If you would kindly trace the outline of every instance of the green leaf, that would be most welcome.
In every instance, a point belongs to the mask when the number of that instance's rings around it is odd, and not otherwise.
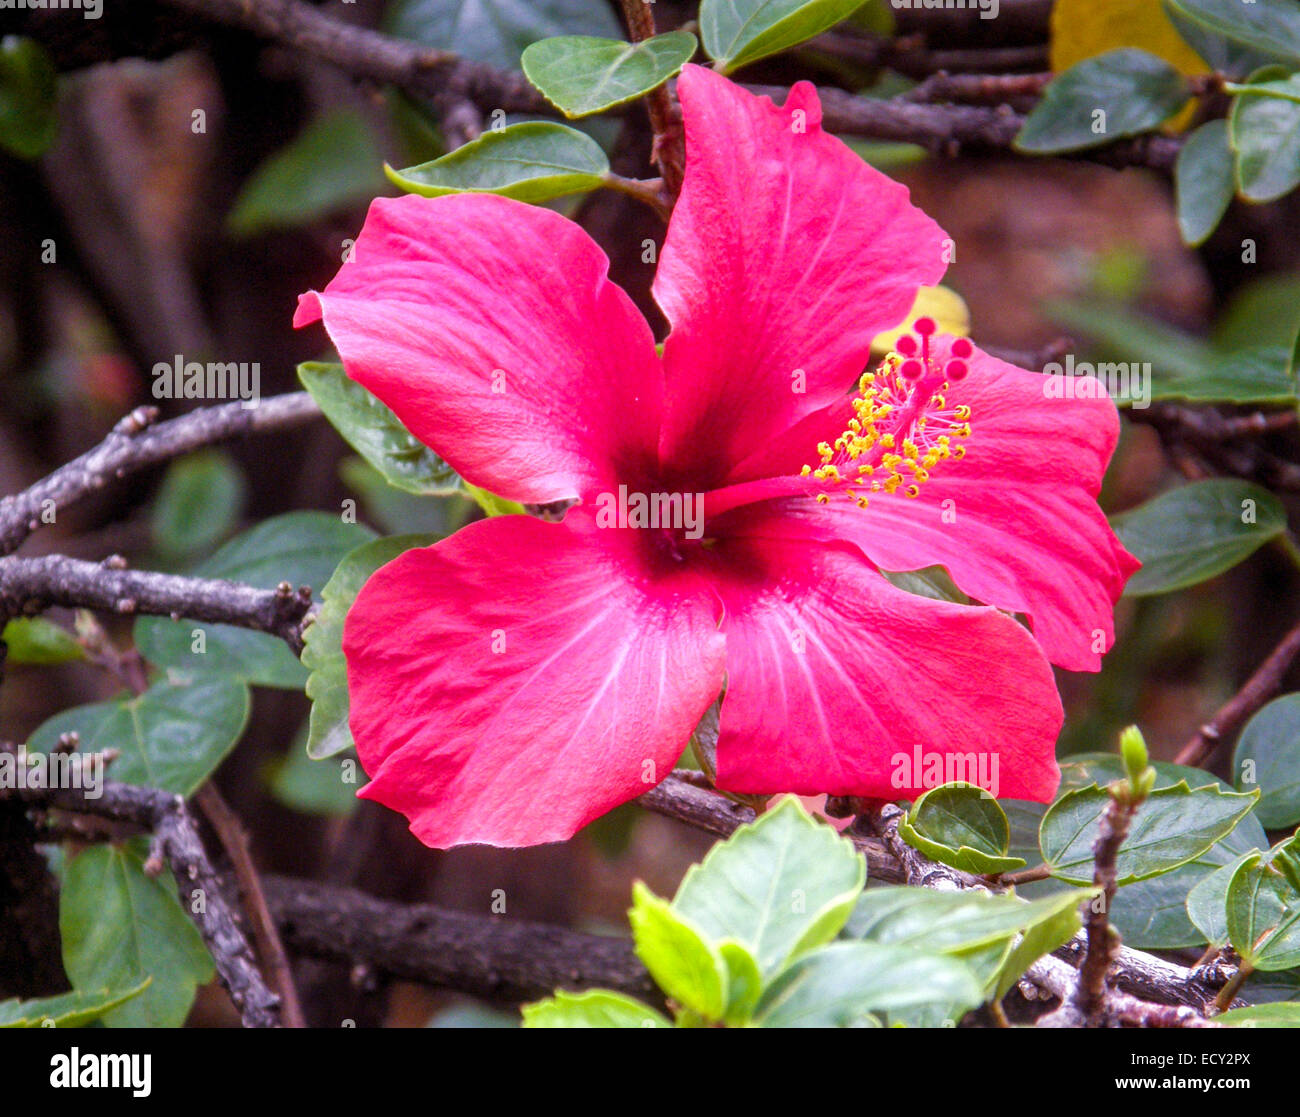
[[[310,672],[306,684],[306,694],[312,702],[306,755],[315,760],[333,756],[351,747],[353,742],[348,723],[350,708],[346,666],[342,645],[345,618],[364,584],[375,571],[405,551],[437,542],[437,536],[408,535],[386,537],[366,543],[352,551],[339,564],[320,594],[321,605],[315,619],[305,632],[301,662]]]
[[[1249,1006],[1225,1012],[1215,1017],[1215,1022],[1225,1027],[1240,1028],[1268,1027],[1273,1028],[1300,1028],[1300,1003],[1288,1002],[1275,1003]]]
[[[965,784],[953,784],[932,788],[915,801],[906,818],[899,823],[898,832],[905,841],[933,859],[971,873],[990,874],[1005,872],[1024,866],[1026,862],[1020,857],[1008,857],[1010,830],[1007,818],[997,801],[979,787]]]
[[[1258,711],[1243,728],[1235,750],[1232,770],[1239,790],[1258,788],[1262,793],[1254,813],[1265,828],[1273,830],[1288,828],[1300,823],[1300,694],[1288,694],[1274,700]]]
[[[1229,941],[1243,960],[1258,971],[1286,970],[1300,965],[1300,839],[1294,838],[1266,852],[1256,852],[1243,859],[1234,872],[1226,893],[1226,923]]]
[[[1121,48],[1090,58],[1071,67],[1048,84],[1039,103],[1028,116],[1013,146],[1028,153],[1048,153],[1079,150],[1109,143],[1153,129],[1180,110],[1189,96],[1188,82],[1172,65],[1148,52],[1134,48]]]
[[[1197,338],[1121,306],[1099,301],[1052,303],[1048,309],[1052,317],[1066,327],[1096,340],[1108,355],[1121,357],[1125,368],[1145,362],[1151,364],[1150,400],[1133,403],[1178,399],[1203,402],[1264,403],[1296,404],[1296,380],[1293,365],[1294,330],[1283,340],[1254,337],[1266,344],[1224,346],[1210,345]],[[1106,370],[1098,364],[1099,374]]]
[[[191,454],[172,462],[165,474],[150,516],[151,533],[159,548],[170,557],[187,557],[216,545],[232,531],[242,511],[245,495],[244,476],[227,453],[210,448]]]
[[[1248,853],[1202,877],[1186,894],[1185,907],[1189,919],[1202,934],[1205,942],[1220,945],[1228,941],[1227,916],[1226,912],[1228,891],[1237,869],[1252,854]]]
[[[764,977],[769,977],[796,955],[835,937],[849,915],[866,879],[865,859],[830,827],[813,820],[797,800],[789,797],[751,823],[738,829],[728,840],[713,847],[701,863],[688,869],[671,907],[690,922],[715,941],[731,939],[743,944],[754,956]]]
[[[556,996],[521,1007],[524,1028],[619,1028],[640,1027],[667,1028],[672,1026],[661,1014],[629,997],[612,991],[594,990],[581,993],[557,992]]]
[[[917,595],[937,600],[969,604],[971,600],[954,583],[944,567],[940,566],[933,566],[914,571],[898,572],[882,571],[883,576],[895,587]]]
[[[43,154],[53,142],[57,132],[57,72],[46,50],[34,39],[10,35],[0,39],[0,146],[21,158],[34,159]]]
[[[799,957],[774,979],[763,994],[755,1013],[755,1023],[767,1028],[859,1027],[870,1013],[906,1010],[929,1004],[952,1005],[960,1015],[983,1001],[982,986],[970,968],[957,958],[866,942],[838,942]]]
[[[1197,128],[1185,142],[1179,154],[1175,169],[1177,212],[1180,233],[1185,244],[1192,247],[1202,245],[1218,225],[1235,193],[1233,154],[1229,146],[1227,123],[1222,120],[1213,120]]]
[[[342,558],[357,546],[376,537],[372,530],[324,512],[298,511],[275,517],[236,537],[190,571],[197,576],[232,580],[271,590],[283,581],[293,586],[323,587]],[[236,627],[141,616],[133,629],[140,653],[157,666],[174,668],[198,676],[222,675],[259,685],[300,690],[306,682],[307,671],[280,638]]]
[[[303,225],[353,203],[367,200],[383,189],[385,180],[380,172],[382,157],[364,117],[352,110],[333,110],[313,122],[292,142],[262,163],[240,189],[227,220],[228,229],[238,236],[249,236],[267,229]]]
[[[845,19],[863,4],[863,0],[702,0],[699,13],[700,31],[706,53],[715,61],[720,72],[727,73],[761,58],[797,45],[817,35]]]
[[[1280,501],[1266,489],[1238,479],[1212,479],[1185,484],[1160,495],[1138,508],[1111,518],[1112,526],[1123,544],[1144,564],[1128,581],[1123,595],[1133,597],[1166,593],[1198,584],[1240,563],[1266,542],[1286,532],[1286,512]]]
[[[987,996],[1000,997],[1037,958],[1066,942],[1080,926],[1079,903],[1093,894],[1092,889],[1069,889],[1028,902],[1016,896],[968,892],[947,894],[909,886],[870,888],[862,894],[845,929],[845,936],[963,958],[984,983]]]
[[[1217,36],[1262,52],[1269,57],[1281,59],[1300,65],[1300,11],[1292,0],[1209,0],[1164,0],[1171,12]]]
[[[726,968],[728,996],[724,1022],[730,1026],[742,1026],[750,1020],[763,990],[763,980],[756,958],[742,945],[729,939],[718,944],[718,951]]]
[[[480,137],[435,160],[399,171],[385,165],[385,173],[393,183],[408,192],[433,197],[466,191],[492,193],[527,202],[540,202],[564,195],[591,190],[601,186],[610,168],[604,152],[592,138],[572,128],[552,122],[527,122],[483,133]]]
[[[211,958],[196,928],[178,901],[175,882],[168,870],[153,878],[143,872],[148,843],[138,838],[122,844],[92,846],[67,860],[61,885],[59,922],[65,971],[76,990],[132,989],[151,979],[139,994],[103,1015],[109,1027],[180,1027],[187,1017],[197,987],[215,976]]]
[[[444,495],[465,498],[461,500],[431,499],[402,491],[391,485],[380,472],[359,456],[354,455],[340,460],[337,474],[348,490],[360,498],[365,519],[374,522],[387,534],[399,534],[408,532],[447,535],[463,524],[468,517],[472,499],[463,485]]]
[[[546,39],[530,44],[522,54],[522,68],[531,83],[571,119],[599,112],[642,96],[673,77],[696,51],[697,41],[689,32],[675,31],[633,44],[617,39],[571,36]]]
[[[8,621],[0,632],[0,641],[6,645],[5,665],[53,666],[85,658],[85,650],[69,632],[42,617],[23,618],[19,617]]]
[[[304,723],[283,757],[271,762],[263,771],[269,788],[280,802],[300,813],[328,817],[347,817],[357,806],[356,792],[364,778],[354,754],[337,755],[321,760],[312,759],[307,752],[308,724]]]
[[[522,51],[531,43],[554,36],[588,34],[611,38],[621,35],[621,28],[609,5],[601,0],[399,0],[388,6],[385,27],[392,34],[467,58],[511,70],[519,69]]]
[[[0,1028],[26,1028],[43,1027],[80,1028],[100,1019],[103,1015],[141,993],[150,984],[147,978],[133,988],[121,990],[76,991],[49,997],[27,1000],[12,998],[0,1002]]]
[[[702,932],[664,900],[657,897],[639,881],[633,885],[633,904],[629,916],[637,953],[656,982],[668,997],[708,1021],[721,1021],[728,1005],[728,967],[715,947]]]
[[[1235,97],[1229,116],[1228,131],[1229,141],[1235,156],[1234,172],[1238,192],[1248,201],[1261,203],[1275,200],[1291,192],[1300,182],[1300,102],[1286,97],[1242,93]],[[1277,80],[1284,71],[1269,67],[1252,76],[1250,84],[1265,92],[1288,90],[1300,96],[1300,79]]]
[[[395,487],[416,495],[440,495],[456,490],[460,479],[451,467],[411,434],[387,405],[347,375],[340,363],[306,362],[298,366],[299,379],[341,436]]]
[[[219,678],[162,680],[141,694],[68,709],[47,720],[30,736],[28,750],[50,753],[63,733],[76,732],[80,737],[80,752],[89,753],[116,747],[122,754],[112,764],[111,775],[114,780],[188,796],[210,777],[241,737],[249,712],[248,688],[238,680]]]
[[[1300,330],[1300,275],[1278,274],[1253,281],[1236,290],[1214,324],[1212,339],[1219,350],[1230,351],[1254,345],[1291,348]]]
[[[1116,861],[1117,881],[1122,885],[1163,874],[1202,855],[1227,834],[1249,813],[1259,793],[1241,794],[1223,791],[1216,785],[1191,789],[1185,782],[1155,790],[1138,811]],[[1102,816],[1111,798],[1106,790],[1095,785],[1067,792],[1048,809],[1040,828],[1040,845],[1044,859],[1058,878],[1083,885],[1093,880],[1093,847],[1099,835]]]

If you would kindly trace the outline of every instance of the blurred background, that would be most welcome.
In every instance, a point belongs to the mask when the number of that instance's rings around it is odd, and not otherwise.
[[[102,19],[85,21],[77,11],[4,11],[0,31],[38,40],[59,72],[53,144],[36,160],[0,151],[0,489],[14,493],[99,441],[122,414],[145,402],[177,415],[194,401],[152,399],[152,367],[175,358],[260,363],[262,396],[298,389],[296,364],[325,355],[323,332],[290,328],[298,293],[330,280],[373,195],[392,192],[381,166],[419,164],[469,136],[483,121],[441,121],[408,96],[351,78],[329,65],[168,4],[106,0]],[[965,301],[978,343],[1014,354],[1165,360],[1171,344],[1201,339],[1228,353],[1238,343],[1291,339],[1300,318],[1295,197],[1265,206],[1234,205],[1206,245],[1189,250],[1179,236],[1168,173],[1010,154],[954,155],[905,144],[853,139],[862,155],[901,180],[959,246],[945,283]],[[249,830],[261,869],[360,886],[381,896],[487,914],[496,889],[508,895],[508,915],[585,928],[621,927],[634,877],[668,894],[710,839],[634,807],[623,808],[564,845],[517,851],[430,851],[410,837],[400,816],[354,801],[333,770],[307,760],[302,745],[308,702],[300,692],[257,688],[246,736],[218,773],[218,784]],[[350,498],[378,532],[448,531],[478,513],[466,498],[410,498],[390,488],[324,422],[212,449],[110,486],[28,541],[24,554],[54,551],[96,560],[118,552],[139,568],[185,570],[253,523],[298,508],[335,512]],[[1139,722],[1156,758],[1169,758],[1269,652],[1292,622],[1296,567],[1281,544],[1267,546],[1229,573],[1186,592],[1120,602],[1118,643],[1099,676],[1059,675],[1069,715],[1061,753],[1112,749],[1120,726]],[[1003,1],[1004,17],[985,23],[870,3],[845,27],[743,72],[745,82],[776,85],[802,79],[882,96],[903,92],[934,68],[933,52],[961,54],[968,68],[1033,73],[1049,68],[1051,3]],[[617,7],[600,0],[471,3],[467,0],[361,0],[320,5],[329,13],[513,71],[525,44],[555,34],[622,35]],[[312,1020],[414,1023],[492,1017],[488,1009],[369,973],[310,963],[299,974]],[[0,695],[0,738],[21,742],[58,710],[111,697],[121,680],[91,662],[10,668]],[[613,275],[663,330],[648,293],[654,265],[642,262],[642,240],[662,242],[663,226],[647,207],[604,191],[560,203],[610,254]],[[1177,478],[1204,474],[1204,463],[1163,448],[1154,416],[1132,413],[1103,498],[1108,513],[1137,505]],[[651,132],[642,109],[587,125],[621,174],[648,177]],[[216,988],[198,998],[192,1024],[235,1023],[226,995]],[[660,32],[693,20],[695,5],[660,0],[653,7]],[[1296,455],[1294,425],[1256,436],[1281,459]],[[112,646],[129,655],[131,625],[100,617]],[[48,617],[71,631],[75,618],[56,609]]]

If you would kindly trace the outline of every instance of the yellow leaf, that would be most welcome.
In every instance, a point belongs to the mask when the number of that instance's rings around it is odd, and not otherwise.
[[[892,350],[899,337],[911,331],[913,324],[918,317],[929,316],[935,320],[939,333],[967,337],[970,331],[970,316],[966,303],[957,293],[946,287],[921,287],[916,299],[906,319],[895,328],[877,335],[873,339],[871,348],[874,356],[882,357]]]
[[[1050,65],[1053,72],[1061,72],[1084,60],[1117,48],[1134,47],[1145,50],[1167,61],[1183,74],[1191,75],[1208,73],[1210,68],[1185,42],[1165,14],[1160,0],[1056,0],[1051,17]]]

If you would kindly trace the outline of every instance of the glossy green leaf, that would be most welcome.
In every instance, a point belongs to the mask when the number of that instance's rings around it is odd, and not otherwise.
[[[523,50],[530,44],[549,37],[584,34],[615,38],[623,31],[610,5],[601,0],[397,0],[388,6],[385,27],[392,34],[414,40],[429,47],[510,70],[519,69]]]
[[[726,73],[771,54],[791,48],[819,34],[845,19],[863,4],[863,0],[702,0],[699,13],[700,32],[706,53],[716,62],[719,71]]]
[[[264,589],[274,589],[282,580],[296,589],[303,584],[317,591],[324,586],[343,557],[363,543],[377,537],[369,529],[324,512],[302,511],[271,518],[232,540],[191,570],[194,575],[242,582]],[[283,641],[271,635],[229,626],[141,616],[134,626],[135,640],[143,656],[155,664],[198,676],[223,675],[258,685],[301,690],[308,673]]]
[[[1156,128],[1180,109],[1190,95],[1187,81],[1172,65],[1148,52],[1134,48],[1119,48],[1080,62],[1054,79],[1047,87],[1039,103],[1028,116],[1013,146],[1027,153],[1049,153],[1080,150],[1109,143]]]
[[[1227,123],[1222,120],[1213,120],[1197,128],[1188,138],[1180,151],[1175,168],[1177,215],[1182,240],[1189,246],[1199,246],[1214,232],[1235,193],[1233,154],[1229,145]]]
[[[368,200],[383,189],[382,156],[365,119],[353,110],[335,110],[314,121],[288,145],[261,164],[241,189],[227,218],[228,229],[236,235],[247,236],[269,229],[303,225],[351,204]]]
[[[143,871],[148,842],[138,838],[125,843],[93,846],[68,859],[61,885],[59,921],[65,970],[76,990],[133,988],[151,978],[142,992],[104,1014],[103,1021],[110,1027],[180,1027],[187,1017],[197,987],[215,976],[211,958],[195,926],[177,898],[176,884],[168,870],[152,878]]]
[[[531,44],[523,51],[522,68],[529,81],[570,118],[583,117],[630,101],[654,89],[676,74],[695,52],[698,42],[690,32],[674,31],[636,43],[585,36],[569,36],[546,39]]]
[[[1248,853],[1200,878],[1186,894],[1185,906],[1189,919],[1202,934],[1206,943],[1221,945],[1228,941],[1227,916],[1226,912],[1228,891],[1237,870],[1244,861],[1253,854]]]
[[[625,995],[610,991],[595,990],[580,993],[558,992],[554,997],[522,1006],[523,1028],[619,1028],[640,1027],[667,1028],[672,1026],[660,1013]]]
[[[1120,885],[1160,875],[1199,857],[1225,836],[1250,812],[1259,795],[1221,791],[1217,785],[1191,789],[1185,782],[1155,790],[1138,811],[1116,861],[1116,876]],[[1093,881],[1093,847],[1099,835],[1101,818],[1111,798],[1105,789],[1095,786],[1067,792],[1048,809],[1040,828],[1040,845],[1044,861],[1052,867],[1055,876],[1073,883],[1085,884]]]
[[[716,942],[733,938],[751,951],[765,977],[769,977],[794,956],[834,937],[843,926],[866,880],[866,864],[861,855],[829,826],[814,821],[796,799],[790,797],[734,833],[727,841],[714,846],[701,864],[691,866],[683,880],[671,907]]]
[[[30,736],[28,750],[50,753],[63,733],[76,732],[80,737],[80,753],[91,753],[113,748],[122,753],[112,764],[111,776],[115,780],[188,796],[210,777],[241,737],[249,712],[248,688],[237,679],[210,678],[160,680],[139,696],[123,696],[111,701],[70,708],[47,720]]]
[[[0,1028],[25,1028],[44,1027],[79,1028],[91,1023],[143,992],[150,982],[148,978],[131,988],[116,990],[75,991],[54,996],[25,1000],[14,998],[0,1001]]]
[[[1206,30],[1210,35],[1247,46],[1268,56],[1300,65],[1300,11],[1292,0],[1209,0],[1165,0],[1168,10]]]
[[[8,665],[53,666],[85,658],[85,650],[71,633],[42,617],[20,618],[8,620],[0,634],[0,639],[6,647],[4,663]]]
[[[298,366],[298,377],[329,421],[348,443],[392,485],[406,492],[421,495],[445,494],[458,488],[459,478],[451,467],[411,434],[387,405],[345,374],[341,363],[307,362]]]
[[[749,1022],[762,992],[763,980],[757,961],[747,948],[736,942],[728,940],[718,944],[718,951],[727,971],[727,1005],[723,1019],[730,1026],[741,1026]]]
[[[1138,508],[1112,518],[1112,526],[1126,548],[1144,563],[1130,579],[1124,592],[1131,597],[1165,593],[1195,585],[1217,575],[1244,560],[1266,542],[1281,535],[1286,529],[1286,512],[1280,501],[1266,489],[1238,479],[1212,479],[1185,484],[1160,495]]]
[[[44,153],[53,142],[57,131],[57,71],[46,50],[34,39],[10,35],[0,39],[0,147],[24,159],[35,159]]]
[[[165,555],[175,558],[190,556],[213,547],[233,531],[243,508],[245,493],[243,475],[229,455],[220,450],[207,449],[177,459],[168,466],[151,512],[150,527],[155,542]]]
[[[1300,1028],[1300,1003],[1290,1002],[1281,1002],[1244,1007],[1228,1011],[1214,1018],[1220,1026],[1235,1028]]]
[[[657,897],[639,881],[633,885],[633,904],[629,916],[637,954],[667,997],[708,1021],[722,1020],[728,1006],[728,967],[715,947],[701,931],[666,901]]]
[[[907,816],[898,827],[899,836],[932,859],[972,873],[991,874],[1011,871],[1026,865],[1022,858],[1008,856],[1010,833],[1007,817],[994,798],[978,787],[962,784],[940,786],[926,792],[914,802]]]
[[[409,535],[380,538],[364,544],[347,555],[339,564],[320,594],[321,605],[315,619],[305,632],[301,661],[309,672],[305,691],[312,704],[306,754],[316,760],[333,756],[351,747],[353,742],[348,723],[350,705],[342,643],[345,618],[363,585],[376,570],[411,548],[427,546],[437,541],[437,536]]]
[[[427,163],[401,170],[384,166],[390,180],[405,191],[431,197],[461,192],[485,192],[533,203],[600,187],[609,171],[608,159],[598,144],[588,136],[572,128],[552,122],[525,122],[485,133],[448,154]]]
[[[860,1026],[869,1014],[905,1010],[924,1005],[952,1005],[961,1014],[983,1001],[982,985],[968,965],[953,957],[867,942],[839,942],[800,956],[770,983],[757,1006],[754,1019],[758,1025],[771,1028],[799,1027],[803,1028]]]
[[[1237,189],[1243,198],[1253,202],[1269,202],[1290,193],[1300,182],[1300,79],[1270,66],[1251,78],[1250,87],[1258,86],[1261,93],[1240,93],[1235,97],[1229,116],[1229,141],[1235,156],[1235,177]],[[1291,96],[1261,95],[1284,92]]]
[[[1300,823],[1300,694],[1288,694],[1274,700],[1257,712],[1242,730],[1234,753],[1233,768],[1234,781],[1239,790],[1259,789],[1262,795],[1254,813],[1264,827],[1271,830],[1288,828]]]
[[[1240,956],[1255,969],[1266,971],[1286,970],[1300,965],[1300,839],[1293,839],[1266,852],[1257,852],[1243,859],[1236,869],[1228,886],[1226,902],[1226,923],[1229,941]]]

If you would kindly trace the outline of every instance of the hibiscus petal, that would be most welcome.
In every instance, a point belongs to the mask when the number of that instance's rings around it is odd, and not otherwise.
[[[1098,398],[1057,398],[1047,391],[1070,387],[1071,382],[1020,369],[975,349],[968,360],[969,374],[946,392],[947,404],[971,406],[971,433],[963,460],[939,462],[916,498],[876,493],[865,511],[836,496],[825,506],[805,500],[788,502],[787,511],[819,536],[852,540],[883,570],[914,570],[937,564],[945,566],[958,586],[977,600],[1026,615],[1049,660],[1070,670],[1096,670],[1114,640],[1113,608],[1138,561],[1123,548],[1095,501],[1118,438],[1117,409],[1096,380],[1085,383],[1104,393]],[[941,363],[948,355],[952,339],[937,339],[933,350]],[[798,454],[792,452],[785,462],[767,461],[769,467],[797,468]]]
[[[433,198],[407,196],[373,201],[353,255],[322,292],[302,295],[294,325],[323,320],[350,376],[383,400],[412,432],[473,483],[516,501],[544,502],[609,490],[618,476],[642,476],[656,458],[663,376],[649,326],[625,293],[608,279],[608,258],[580,227],[552,211],[494,196],[465,194]]]
[[[714,487],[758,445],[847,390],[866,362],[872,337],[904,320],[920,284],[935,284],[945,269],[943,230],[908,202],[908,190],[869,166],[838,139],[822,132],[820,104],[811,84],[798,82],[781,108],[698,66],[686,66],[678,82],[687,144],[686,176],[654,282],[654,294],[673,326],[666,343],[667,415],[661,443],[662,457]]]
[[[897,799],[914,795],[936,782],[927,765],[938,763],[944,783],[956,777],[983,784],[1000,796],[1049,802],[1060,780],[1054,750],[1063,715],[1050,667],[1030,634],[1012,619],[990,607],[969,607],[916,596],[894,588],[851,547],[775,537],[740,536],[719,542],[717,585],[725,606],[728,688],[722,705],[718,755],[718,786],[742,793],[826,793]]]
[[[562,524],[507,516],[476,522],[433,547],[406,552],[369,579],[348,616],[344,636],[351,700],[350,724],[369,783],[360,794],[407,814],[414,834],[438,849],[465,843],[518,846],[562,840],[610,809],[644,792],[667,775],[698,721],[721,688],[724,655],[713,596],[696,574],[650,569],[635,549],[648,532],[597,531],[575,510]]]

